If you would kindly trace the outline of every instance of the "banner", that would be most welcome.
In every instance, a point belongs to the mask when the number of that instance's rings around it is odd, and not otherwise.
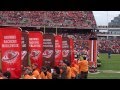
[[[89,62],[89,66],[92,67],[94,63],[93,60],[93,40],[89,40],[89,49],[90,47],[89,54],[90,57]]]
[[[2,70],[1,63],[1,45],[2,35],[2,31],[0,29],[0,70]]]
[[[75,61],[74,60],[74,43],[72,38],[70,38],[70,46],[71,58],[71,62]]]
[[[1,51],[1,44],[2,36],[2,32],[0,28],[0,53]]]
[[[62,58],[62,36],[60,35],[56,35],[55,38],[55,66],[58,66],[60,61],[60,60],[64,60]]]
[[[40,69],[42,65],[42,59],[43,45],[43,36],[42,32],[36,31],[29,31],[29,53],[31,64],[37,64]]]
[[[62,50],[63,60],[69,60],[71,64],[71,60],[70,47],[70,39],[67,37],[62,37]]]
[[[97,39],[95,38],[90,38],[89,42],[90,46],[90,54],[89,52],[90,56],[90,60],[91,64],[90,66],[98,67],[97,66]]]
[[[94,40],[94,50],[93,48],[94,52],[93,50],[94,54],[93,52],[94,58],[93,56],[94,59],[93,60],[95,64],[95,67],[97,67],[97,40]]]
[[[22,65],[25,67],[28,66],[28,47],[29,43],[28,38],[28,32],[24,31],[22,31],[22,39],[21,37],[22,43],[22,53],[21,57],[22,61]]]
[[[90,54],[89,52],[90,56],[90,60],[89,65],[90,66],[89,71],[92,72],[96,72],[97,70],[97,38],[91,38],[89,39],[90,43]]]
[[[11,28],[7,27],[9,28],[1,28],[2,32],[2,38],[1,42],[2,46],[1,49],[2,47],[2,71],[3,73],[7,71],[9,71],[11,74],[11,78],[20,78],[21,76],[21,46],[22,48],[21,43],[21,33],[20,29],[16,28]]]
[[[43,37],[43,66],[48,66],[53,67],[54,66],[55,56],[55,38],[53,34],[44,34]]]

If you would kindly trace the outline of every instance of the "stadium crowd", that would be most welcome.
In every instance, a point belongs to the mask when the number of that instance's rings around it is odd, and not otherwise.
[[[78,57],[82,55],[84,55],[88,58],[86,59],[89,60],[89,39],[93,37],[97,38],[97,34],[92,32],[90,33],[86,33],[88,32],[84,33],[75,33],[68,35],[70,34],[65,34],[62,36],[67,36],[71,38],[73,38],[74,42],[74,51],[75,49],[74,53],[75,51],[75,56]]]
[[[85,28],[89,28],[89,29],[93,28],[96,24],[92,11],[0,11],[0,25],[15,26],[15,25],[22,26],[32,27],[33,26],[41,26],[56,27],[56,26],[59,27],[76,27],[84,29]],[[79,50],[77,49],[81,47],[81,45],[78,45],[79,43],[80,42],[76,40],[88,40],[90,36],[89,32],[88,34],[78,34],[72,35],[73,38],[75,42],[74,41],[75,45],[75,50]],[[83,44],[82,46],[84,46]],[[87,47],[86,45],[85,47]]]
[[[35,27],[39,26],[44,27],[42,26],[51,27],[62,27],[69,28],[73,27],[81,29],[90,29],[95,27],[96,25],[96,24],[92,11],[0,11],[0,25],[3,26],[12,26],[29,27]],[[55,66],[54,68],[46,67],[42,67],[41,69],[35,64],[31,65],[33,66],[23,67],[23,70],[22,75],[20,79],[86,79],[88,74],[88,70],[89,52],[89,43],[88,41],[90,37],[96,37],[98,36],[94,33],[89,33],[85,32],[87,33],[75,33],[70,34],[66,33],[62,34],[64,38],[64,36],[72,37],[74,41],[75,56],[76,55],[78,55],[74,57],[78,59],[76,59],[70,64],[68,61],[64,60],[60,62],[59,66]],[[6,72],[4,73],[0,73],[0,79],[9,79],[10,77],[10,72]],[[103,48],[104,43],[102,42],[100,42],[100,49]]]
[[[78,55],[85,54],[87,53],[88,55],[89,49],[89,41],[88,41],[90,37],[97,37],[97,34],[89,33],[81,34],[83,33],[76,33],[78,34],[74,34],[70,35],[66,34],[62,35],[65,36],[69,35],[67,36],[73,38],[74,40],[74,47],[75,51]],[[110,39],[102,38],[104,39],[98,39],[98,52],[101,53],[108,53],[108,50],[110,50],[112,54],[120,54],[120,38],[114,38],[116,39],[112,38],[108,38]]]
[[[96,24],[92,11],[0,11],[0,25],[6,25],[11,26],[15,25],[20,26],[28,26],[26,27],[35,26],[40,26],[57,27],[55,26],[60,27],[76,27],[84,29],[85,28],[91,28],[95,27]]]
[[[111,52],[111,53],[116,54],[120,54],[120,39],[113,39],[111,40],[107,39],[109,40],[104,39],[103,40],[99,40],[98,43],[98,48],[99,52],[104,53],[108,53],[108,50],[112,51]]]
[[[75,60],[70,64],[68,60],[63,60],[63,61],[61,60],[58,66],[53,67],[53,68],[46,66],[42,66],[42,68],[40,68],[36,65],[38,64],[32,64],[32,66],[23,67],[23,69],[22,73],[21,78],[18,79],[87,79],[88,73],[88,60],[87,62],[86,57],[82,57],[84,58],[81,60],[79,59]],[[0,75],[0,79],[10,79],[11,77],[11,73],[8,71],[2,74],[1,72]]]

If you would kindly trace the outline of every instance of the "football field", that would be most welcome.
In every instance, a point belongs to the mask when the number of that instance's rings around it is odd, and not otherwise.
[[[88,75],[88,79],[120,79],[120,54],[113,54],[111,55],[111,59],[108,59],[108,58],[107,54],[100,54],[101,65],[102,66],[98,68],[98,72],[96,73],[89,73]]]

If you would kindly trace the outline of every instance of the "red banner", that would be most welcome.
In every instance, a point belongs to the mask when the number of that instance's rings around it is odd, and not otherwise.
[[[89,66],[93,66],[93,64],[96,68],[97,66],[97,40],[90,40],[90,61],[91,65]]]
[[[62,50],[63,60],[69,60],[71,64],[71,60],[70,47],[70,39],[67,37],[62,37]]]
[[[0,29],[0,53],[1,51],[1,45],[2,35],[2,31]]]
[[[72,38],[70,38],[70,45],[71,57],[71,62],[75,61],[74,60],[74,43]]]
[[[2,46],[2,72],[10,71],[11,73],[11,78],[20,78],[21,76],[21,46],[22,48],[21,43],[21,33],[20,29],[16,28],[11,28],[7,27],[9,28],[1,28],[2,32],[2,36],[3,34],[1,42]]]
[[[89,42],[90,40],[90,54],[89,52],[90,56],[90,60],[89,64],[90,68],[89,71],[92,72],[96,72],[97,70],[97,38],[90,38]]]
[[[62,36],[60,35],[56,35],[55,38],[55,66],[59,65],[60,60],[62,60]]]
[[[42,59],[43,45],[43,36],[42,32],[34,31],[29,31],[29,48],[30,58],[31,64],[37,64],[40,69],[42,65]]]
[[[55,56],[55,38],[53,34],[44,34],[43,37],[43,66],[48,66],[53,67],[54,66]]]
[[[94,52],[93,50],[94,54],[93,52],[94,56],[93,58],[95,59],[93,59],[95,64],[95,67],[97,67],[97,40],[94,40],[94,50],[93,48]]]
[[[25,33],[23,30],[22,35],[22,39],[21,37],[22,43],[22,53],[21,57],[22,61],[22,65],[25,67],[28,66],[28,47],[29,43],[28,36],[28,32],[26,31]]]
[[[0,29],[0,70],[2,70],[1,63],[1,45],[2,35],[2,31]]]

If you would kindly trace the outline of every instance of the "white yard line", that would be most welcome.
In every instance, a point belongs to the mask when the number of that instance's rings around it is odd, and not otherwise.
[[[98,71],[94,73],[88,72],[91,74],[97,74],[102,72],[105,73],[120,73],[120,71],[116,70],[98,70]]]

